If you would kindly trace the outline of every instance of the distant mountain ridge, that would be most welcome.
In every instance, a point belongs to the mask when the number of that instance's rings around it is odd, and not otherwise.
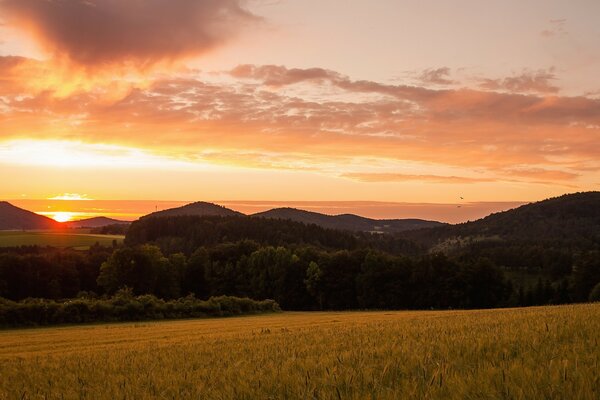
[[[446,225],[440,222],[417,219],[386,219],[382,220],[367,218],[352,214],[331,215],[291,208],[278,208],[258,213],[251,215],[253,217],[277,219],[286,219],[307,224],[315,224],[325,228],[350,231],[356,231],[380,233],[392,233],[418,229],[435,227]]]
[[[127,221],[123,221],[106,217],[95,217],[91,218],[66,222],[63,224],[69,228],[99,228],[111,225],[127,225],[131,223]]]
[[[392,219],[380,220],[363,217],[353,214],[331,215],[291,208],[278,208],[250,215],[245,214],[213,203],[203,202],[196,202],[181,207],[155,212],[141,218],[176,216],[219,216],[223,217],[236,216],[245,216],[257,218],[280,219],[309,224],[313,224],[330,229],[352,231],[386,233],[392,233],[424,228],[435,227],[444,225],[443,223],[418,219]]]
[[[62,225],[52,219],[15,206],[5,201],[0,201],[0,230],[35,230],[56,229],[61,227]]]

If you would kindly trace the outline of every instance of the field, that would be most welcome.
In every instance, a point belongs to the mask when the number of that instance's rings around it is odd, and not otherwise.
[[[35,245],[40,246],[60,247],[61,248],[70,247],[81,250],[85,250],[96,243],[106,246],[111,246],[113,241],[122,242],[125,236],[82,233],[42,231],[33,232],[27,231],[0,231],[0,247],[29,246]]]
[[[205,320],[136,323],[5,331],[0,332],[0,399],[256,399],[389,399],[412,398],[443,399],[597,399],[600,395],[600,304],[478,311],[297,313]]]

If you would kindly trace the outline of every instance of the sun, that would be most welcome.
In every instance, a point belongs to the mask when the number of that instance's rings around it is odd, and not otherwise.
[[[66,222],[70,221],[73,217],[73,213],[69,212],[57,212],[53,214],[53,219],[58,222]]]

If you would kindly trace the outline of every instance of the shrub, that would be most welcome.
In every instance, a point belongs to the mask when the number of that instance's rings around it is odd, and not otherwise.
[[[589,301],[592,302],[599,302],[600,300],[600,282],[598,282],[595,286],[590,293],[589,297]]]
[[[0,327],[12,327],[35,326],[92,322],[131,321],[146,320],[212,317],[281,311],[278,304],[272,300],[257,301],[247,298],[240,298],[228,296],[213,297],[207,300],[199,300],[193,296],[167,301],[158,298],[152,295],[133,296],[130,290],[122,290],[109,299],[87,298],[80,298],[61,301],[42,299],[26,299],[20,302],[12,301],[0,298]]]

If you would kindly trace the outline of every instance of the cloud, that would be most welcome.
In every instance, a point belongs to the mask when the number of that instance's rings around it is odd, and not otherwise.
[[[457,176],[425,175],[416,175],[396,173],[381,172],[375,172],[373,173],[346,173],[341,176],[365,182],[402,182],[413,181],[439,183],[456,184],[466,184],[488,182],[494,181],[488,177],[476,178]]]
[[[435,69],[428,69],[422,72],[418,79],[424,84],[448,85],[456,82],[448,78],[450,75],[450,68],[446,67],[443,67]]]
[[[270,86],[281,86],[290,85],[306,81],[313,81],[317,82],[332,81],[338,82],[345,78],[336,72],[320,68],[313,68],[303,69],[293,68],[289,69],[283,66],[271,65],[258,66],[245,64],[236,67],[230,71],[230,75],[237,78],[249,78],[259,80],[264,84]]]
[[[234,36],[244,25],[255,22],[258,18],[242,7],[239,0],[43,0],[0,0],[0,9],[10,23],[29,32],[46,48],[60,57],[65,57],[72,62],[90,67],[109,64],[131,64],[142,67],[165,61],[171,61],[207,52]]]
[[[435,90],[419,86],[389,85],[372,81],[356,81],[334,71],[316,68],[297,69],[280,66],[241,66],[229,72],[227,79],[211,74],[201,75],[194,71],[178,76],[155,75],[144,85],[134,86],[120,97],[108,100],[103,95],[107,88],[97,87],[60,97],[54,96],[50,86],[37,92],[12,89],[29,80],[26,69],[19,70],[30,61],[0,58],[0,76],[3,84],[0,96],[0,140],[32,139],[47,140],[76,140],[88,143],[103,143],[141,149],[163,156],[179,158],[187,162],[205,162],[265,169],[305,170],[370,182],[417,182],[463,184],[495,180],[538,183],[588,182],[600,169],[600,150],[597,130],[588,127],[600,126],[600,99],[539,94],[520,94],[469,89]],[[416,174],[381,173],[381,171],[404,171],[408,164]],[[585,163],[587,171],[577,169]]]
[[[569,181],[578,178],[580,174],[565,171],[557,170],[551,170],[539,168],[523,168],[519,169],[508,169],[503,172],[507,175],[522,178],[534,179],[541,180],[548,182],[553,181]]]
[[[485,79],[480,83],[480,87],[487,90],[492,90],[496,91],[501,90],[517,93],[542,93],[540,94],[557,93],[560,89],[551,82],[557,79],[556,75],[553,73],[553,69],[548,70],[526,71],[521,74],[501,79]]]
[[[568,19],[550,19],[549,22],[549,28],[545,29],[540,32],[541,36],[548,38],[556,36],[563,36],[569,34],[566,30],[565,25]]]

